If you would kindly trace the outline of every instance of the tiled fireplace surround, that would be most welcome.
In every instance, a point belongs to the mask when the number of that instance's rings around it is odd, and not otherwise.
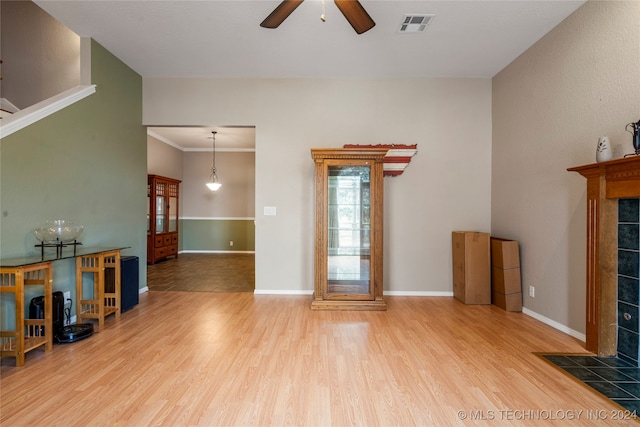
[[[587,189],[586,224],[587,255],[586,288],[586,349],[601,357],[617,356],[637,366],[640,358],[639,283],[640,245],[639,241],[640,207],[640,156],[635,155],[619,159],[569,168],[568,171],[576,172],[586,178]]]
[[[640,290],[639,286],[640,270],[640,199],[618,199],[618,263],[617,280],[618,284],[617,309],[617,354],[619,358],[639,366],[640,332]]]

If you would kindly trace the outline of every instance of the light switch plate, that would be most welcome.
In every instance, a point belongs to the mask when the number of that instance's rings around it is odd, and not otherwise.
[[[264,215],[267,216],[275,216],[276,214],[276,207],[270,206],[265,206],[264,209]]]

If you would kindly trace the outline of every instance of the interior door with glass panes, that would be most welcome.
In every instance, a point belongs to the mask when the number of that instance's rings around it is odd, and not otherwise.
[[[324,298],[372,299],[374,295],[371,277],[371,221],[370,184],[371,169],[370,165],[329,165],[327,167],[327,237],[326,241],[327,281]]]

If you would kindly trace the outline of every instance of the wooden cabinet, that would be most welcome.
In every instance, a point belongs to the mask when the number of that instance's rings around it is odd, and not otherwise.
[[[181,181],[156,175],[148,175],[147,225],[147,262],[152,265],[158,260],[171,256],[178,257],[178,241],[179,237],[178,220],[179,194],[179,186]]]
[[[310,149],[315,165],[315,235],[314,296],[311,309],[386,310],[386,303],[383,299],[383,162],[387,149]]]

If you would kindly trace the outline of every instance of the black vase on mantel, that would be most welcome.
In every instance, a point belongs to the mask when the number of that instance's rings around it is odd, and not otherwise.
[[[632,141],[635,152],[635,155],[640,155],[640,120],[637,122],[633,122],[626,125],[625,130],[632,134]]]

